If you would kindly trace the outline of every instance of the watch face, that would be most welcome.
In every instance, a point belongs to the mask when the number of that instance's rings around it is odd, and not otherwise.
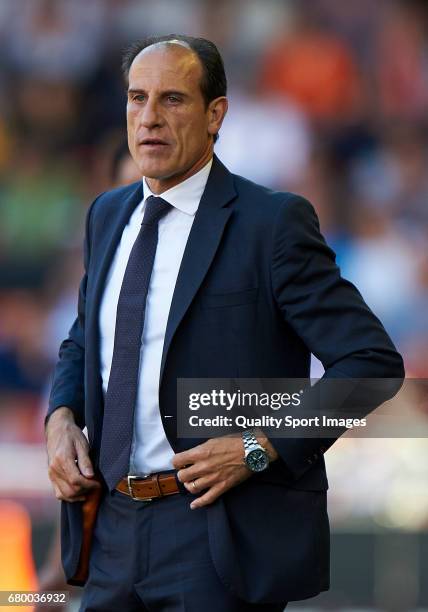
[[[258,449],[254,449],[256,450],[251,451],[246,458],[246,462],[248,466],[252,471],[257,472],[262,471],[268,467],[268,457],[265,451]]]

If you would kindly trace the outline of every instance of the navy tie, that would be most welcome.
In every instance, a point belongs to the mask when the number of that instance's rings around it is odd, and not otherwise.
[[[145,210],[141,228],[131,251],[125,272],[118,301],[112,364],[104,406],[104,413],[99,464],[100,470],[110,490],[116,486],[119,480],[128,474],[134,419],[134,412],[137,396],[141,345],[147,295],[154,262],[158,238],[158,222],[172,207],[160,197],[150,196],[146,201]]]

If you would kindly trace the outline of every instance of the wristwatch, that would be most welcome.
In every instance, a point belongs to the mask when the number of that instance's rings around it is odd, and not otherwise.
[[[245,430],[242,434],[242,438],[245,452],[244,461],[249,469],[254,472],[260,472],[266,469],[269,464],[269,458],[266,451],[258,442],[254,434],[249,430]]]

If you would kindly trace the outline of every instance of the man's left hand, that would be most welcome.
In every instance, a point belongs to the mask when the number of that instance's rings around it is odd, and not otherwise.
[[[175,455],[172,462],[175,469],[179,470],[177,476],[189,492],[200,496],[191,503],[190,508],[195,509],[205,506],[213,502],[226,491],[247,479],[253,474],[244,462],[244,449],[241,436],[225,436],[211,439],[193,448]],[[204,491],[203,495],[199,494]]]

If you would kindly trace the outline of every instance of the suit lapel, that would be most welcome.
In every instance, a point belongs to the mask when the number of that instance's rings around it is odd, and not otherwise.
[[[161,367],[161,380],[169,348],[174,335],[179,325],[201,284],[210,266],[219,245],[227,222],[232,212],[231,208],[224,208],[236,195],[232,175],[214,155],[213,165],[191,229],[181,264],[173,296],[165,335]]]
[[[98,273],[94,284],[93,303],[91,313],[90,329],[95,331],[98,330],[98,319],[99,307],[105,286],[105,282],[111,263],[124,229],[132,213],[136,207],[142,200],[144,195],[143,182],[139,182],[137,186],[125,200],[122,206],[117,201],[112,205],[121,209],[116,219],[112,219],[110,214],[106,215],[103,222],[103,227],[101,231],[104,237],[100,246],[100,252],[102,253],[98,267]],[[98,347],[98,333],[94,346]]]

